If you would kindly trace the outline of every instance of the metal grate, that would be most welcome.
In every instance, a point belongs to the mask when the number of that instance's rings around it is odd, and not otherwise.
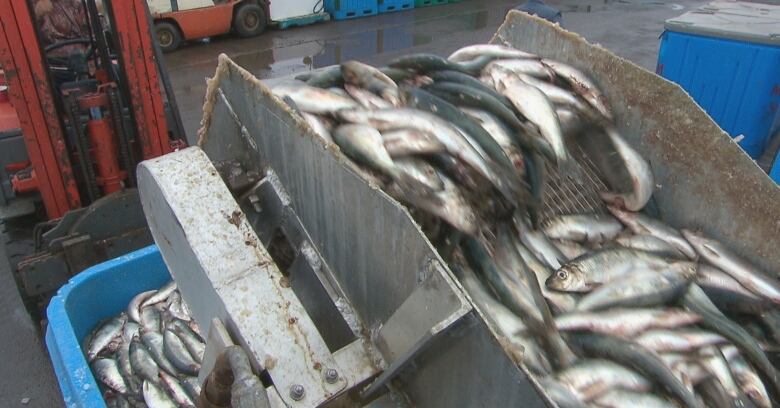
[[[559,215],[579,213],[604,213],[606,208],[598,193],[609,189],[599,173],[599,170],[591,159],[583,149],[578,145],[571,150],[582,172],[582,176],[578,181],[568,175],[561,175],[548,161],[546,165],[547,177],[545,189],[543,195],[543,222]]]

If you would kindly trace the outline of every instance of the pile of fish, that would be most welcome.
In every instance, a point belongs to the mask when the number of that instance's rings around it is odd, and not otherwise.
[[[562,407],[687,407],[770,406],[780,394],[780,378],[766,354],[780,342],[780,287],[775,274],[760,270],[722,244],[696,231],[678,230],[642,212],[654,192],[652,167],[617,132],[607,99],[587,74],[566,64],[502,45],[476,45],[462,48],[447,58],[426,54],[406,55],[379,69],[353,60],[275,87],[272,91],[290,106],[328,146],[337,146],[355,172],[406,205],[486,318],[503,339],[510,354],[522,362],[550,398]],[[583,168],[573,145],[588,144],[595,133],[607,142],[595,152],[618,162],[631,187],[625,191],[600,191],[601,206],[586,214],[551,214],[543,198],[552,174],[582,184]]]
[[[126,311],[99,325],[84,341],[84,350],[94,375],[104,392],[104,399],[109,407],[194,407],[200,393],[200,386],[197,378],[205,349],[205,344],[198,327],[181,297],[173,281],[159,289],[140,293],[131,300]]]

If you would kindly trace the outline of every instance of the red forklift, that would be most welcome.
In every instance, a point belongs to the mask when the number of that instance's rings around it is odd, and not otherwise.
[[[32,5],[26,0],[0,0],[0,67],[4,72],[0,81],[0,225],[17,283],[29,309],[35,314],[55,291],[73,275],[90,266],[152,243],[136,190],[135,168],[138,162],[165,154],[186,145],[175,99],[165,72],[161,51],[154,41],[152,21],[145,0],[103,0],[101,12],[96,0],[84,0],[82,13],[86,18],[90,34],[45,45]],[[74,44],[79,45],[73,53],[54,52],[71,48]]]

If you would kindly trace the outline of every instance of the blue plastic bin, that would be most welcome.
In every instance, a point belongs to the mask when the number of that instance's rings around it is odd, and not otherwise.
[[[778,157],[776,157],[772,168],[769,174],[770,177],[778,184],[780,184],[780,153],[779,151],[777,156]]]
[[[414,8],[414,0],[378,0],[378,12],[381,13],[409,10]]]
[[[764,150],[780,100],[780,38],[770,34],[780,32],[780,8],[774,6],[769,13],[761,10],[765,5],[745,3],[717,3],[666,21],[666,31],[662,36],[657,68],[657,73],[681,85],[720,126],[733,137],[744,135],[740,145],[750,156],[757,158]]]
[[[131,299],[138,293],[158,288],[172,279],[156,246],[152,245],[87,269],[74,277],[60,289],[47,308],[48,326],[46,330],[45,340],[65,403],[66,407],[105,407],[104,401],[81,348],[81,341],[103,320],[112,317],[125,310]]]
[[[331,15],[334,20],[339,20],[369,16],[374,15],[378,13],[378,0],[325,0],[325,10]]]

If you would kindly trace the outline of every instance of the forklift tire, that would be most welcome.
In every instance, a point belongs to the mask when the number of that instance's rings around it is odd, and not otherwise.
[[[233,24],[235,31],[242,37],[253,37],[259,35],[264,32],[267,26],[267,20],[265,11],[258,4],[245,3],[237,7],[238,9],[235,14]]]
[[[182,41],[182,37],[178,28],[172,23],[161,21],[154,24],[155,38],[163,52],[171,52],[177,49],[180,45]]]

